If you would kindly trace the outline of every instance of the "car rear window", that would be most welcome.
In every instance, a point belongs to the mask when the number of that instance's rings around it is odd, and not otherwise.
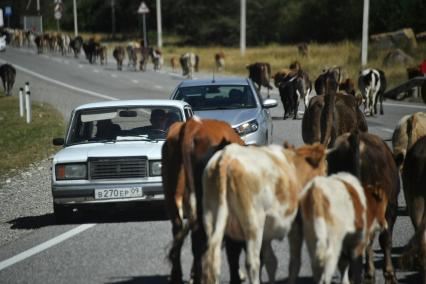
[[[194,111],[206,110],[225,109],[256,108],[256,102],[252,92],[248,86],[236,85],[224,85],[220,86],[214,85],[209,85],[207,86],[201,86],[183,87],[178,90],[174,99],[183,100],[190,104]]]

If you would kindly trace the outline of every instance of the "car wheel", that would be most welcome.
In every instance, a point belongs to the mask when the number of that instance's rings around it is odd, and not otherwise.
[[[53,206],[56,223],[61,224],[67,223],[70,219],[72,212],[72,208],[68,208],[68,207],[56,204],[53,205]]]

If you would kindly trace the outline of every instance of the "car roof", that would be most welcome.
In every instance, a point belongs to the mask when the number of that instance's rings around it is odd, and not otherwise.
[[[218,77],[220,78],[204,79],[192,79],[184,80],[180,83],[179,87],[185,87],[211,85],[249,85],[248,78],[244,77]]]
[[[162,100],[158,99],[154,100],[155,99],[148,99],[144,100],[121,100],[103,101],[91,103],[86,104],[78,106],[75,110],[76,111],[84,109],[101,108],[111,107],[142,106],[172,106],[182,108],[186,106],[190,106],[189,104],[183,101],[171,100],[166,99]]]

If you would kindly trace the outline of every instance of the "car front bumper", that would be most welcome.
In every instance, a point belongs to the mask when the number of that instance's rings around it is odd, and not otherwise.
[[[164,196],[162,184],[161,182],[154,182],[150,183],[138,183],[112,184],[104,185],[106,184],[70,185],[64,185],[52,184],[52,195],[54,204],[67,205],[76,205],[106,203],[139,202],[159,200],[164,200]],[[135,187],[142,187],[143,195],[140,197],[122,198],[100,199],[95,199],[95,189],[118,189],[122,188]]]

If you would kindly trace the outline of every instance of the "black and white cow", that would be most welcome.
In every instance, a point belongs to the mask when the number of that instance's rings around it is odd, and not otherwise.
[[[369,68],[361,71],[359,77],[358,82],[358,86],[365,101],[364,106],[364,112],[372,116],[377,113],[377,103],[380,99],[380,114],[383,115],[383,95],[386,89],[387,84],[384,72],[378,69],[373,69]]]

